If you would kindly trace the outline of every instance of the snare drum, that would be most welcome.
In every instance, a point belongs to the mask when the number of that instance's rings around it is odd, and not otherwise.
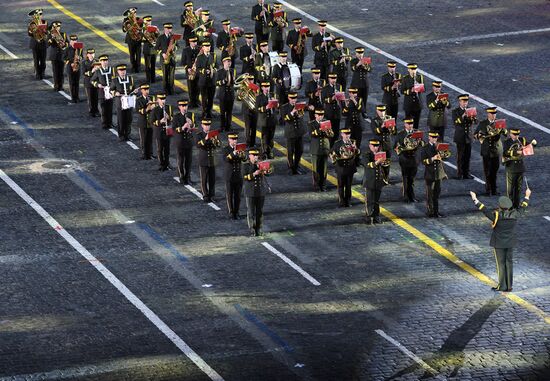
[[[124,110],[130,109],[135,107],[136,98],[135,95],[127,95],[129,96],[122,95],[121,98],[121,108]]]
[[[298,65],[294,63],[289,63],[288,66],[290,71],[291,79],[291,90],[295,91],[300,89],[302,84],[302,76]]]
[[[110,92],[110,88],[108,87],[103,87],[104,94],[104,98],[107,100],[112,99],[113,97],[112,93]]]

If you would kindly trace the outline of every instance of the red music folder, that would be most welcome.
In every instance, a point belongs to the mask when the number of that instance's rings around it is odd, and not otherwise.
[[[258,167],[260,171],[266,172],[270,170],[271,165],[269,161],[260,161],[262,162],[258,162]]]
[[[466,117],[473,118],[477,117],[477,111],[476,107],[470,107],[465,110],[465,113]]]
[[[298,110],[305,110],[306,106],[307,106],[306,102],[297,102],[294,106],[295,109]]]
[[[362,63],[366,65],[370,65],[372,63],[372,59],[369,55],[368,57],[364,57],[361,59]]]
[[[309,34],[310,32],[309,28],[306,26],[302,27],[300,29],[300,34]]]
[[[240,143],[236,144],[236,151],[241,152],[245,151],[247,148],[247,144],[245,143]]]
[[[37,25],[39,31],[40,30],[41,32],[45,32],[47,29],[47,25],[46,23],[42,23]]]
[[[528,144],[522,148],[523,155],[525,156],[529,156],[534,155],[534,148],[532,144]]]
[[[375,153],[375,161],[382,159],[380,160],[386,160],[386,152],[382,151],[383,152],[379,152]]]
[[[335,92],[335,96],[336,100],[341,101],[345,100],[345,93],[343,92]]]
[[[495,120],[495,128],[500,129],[505,129],[506,127],[506,120],[504,119],[499,119]]]
[[[77,49],[83,49],[84,45],[82,42],[75,42],[74,44],[74,48]]]
[[[322,131],[326,131],[332,128],[330,120],[326,120],[321,122],[320,123],[320,130]]]
[[[271,99],[269,100],[268,101],[268,105],[267,103],[266,109],[274,109],[279,107],[279,103],[277,99]]]
[[[424,134],[423,131],[415,131],[411,134],[411,138],[416,139],[422,139]]]
[[[273,15],[275,16],[273,17],[283,17],[284,15],[284,11],[282,10],[277,10],[279,11],[275,11]]]
[[[418,84],[414,85],[413,90],[414,92],[419,93],[423,93],[425,92],[425,88],[423,83]]]
[[[252,82],[249,82],[248,85],[247,85],[249,89],[255,92],[257,92],[259,90],[259,86]]]
[[[436,148],[438,152],[439,151],[448,151],[449,149],[449,144],[447,143],[438,143]]]
[[[396,126],[396,122],[394,118],[386,120],[385,120],[383,125],[385,129],[386,128],[394,128]]]
[[[449,94],[447,93],[441,93],[437,95],[437,100],[448,100],[449,96]]]
[[[181,34],[173,34],[171,38],[176,41],[181,40],[181,38],[184,36]]]
[[[208,138],[210,139],[218,136],[220,132],[219,130],[212,130],[207,133]]]
[[[167,136],[173,136],[174,134],[174,129],[171,127],[166,127],[165,131]]]
[[[149,33],[153,33],[158,32],[158,27],[153,25],[149,25],[148,27],[147,25],[147,32]]]
[[[238,27],[232,27],[230,30],[230,34],[233,35],[238,35],[244,32],[244,30],[242,28]]]

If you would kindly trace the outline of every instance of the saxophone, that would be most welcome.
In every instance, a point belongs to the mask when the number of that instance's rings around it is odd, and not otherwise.
[[[296,52],[299,56],[304,51],[306,39],[307,39],[307,32],[302,32],[302,28],[301,27],[298,33],[298,38],[296,46]]]
[[[163,62],[166,65],[170,64],[170,62],[175,53],[176,46],[174,38],[171,35],[169,44],[165,53],[166,57]]]
[[[80,54],[79,49],[75,49],[74,52],[74,57],[72,62],[71,65],[72,72],[74,73],[78,72],[80,68],[81,58]]]

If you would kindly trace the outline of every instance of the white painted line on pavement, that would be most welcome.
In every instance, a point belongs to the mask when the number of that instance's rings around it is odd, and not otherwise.
[[[202,200],[203,199],[203,195],[200,192],[190,185],[185,185],[185,187],[199,198]],[[216,203],[210,202],[209,201],[208,206],[209,206],[215,210],[218,211],[222,209],[215,204]],[[178,177],[174,177],[174,180],[178,182],[179,183],[180,181]]]
[[[550,216],[543,216],[543,218],[550,222]]]
[[[112,128],[110,128],[109,131],[114,134],[114,135],[118,137],[119,136],[117,131]]]
[[[221,210],[222,209],[218,207],[215,203],[211,202],[207,204],[212,208],[217,211]]]
[[[320,286],[320,282],[319,282],[295,263],[267,242],[262,242],[262,245],[268,249],[270,251],[276,255],[291,267],[299,273],[306,279],[311,283],[316,286]]]
[[[485,181],[473,175],[472,175],[474,180],[478,182],[478,183],[485,184]],[[447,165],[452,168],[457,169],[457,166],[453,164],[446,161],[443,161],[444,164]]]
[[[436,378],[441,380],[445,380],[447,379],[439,375],[437,376],[438,372],[420,358],[413,353],[396,340],[394,339],[383,331],[378,328],[375,332],[394,345],[402,352],[407,356],[413,360],[423,368],[433,374],[434,376],[437,375]]]
[[[67,100],[71,100],[71,98],[66,92],[62,91],[58,91],[58,93],[65,97]],[[54,84],[50,81],[46,79],[41,80],[50,86],[50,87],[54,88]]]
[[[132,142],[130,141],[125,142],[133,149],[135,150],[139,150],[139,147]]]
[[[159,5],[164,6],[166,5],[157,0],[152,0],[153,2]]]
[[[529,119],[496,105],[465,90],[442,79],[434,75],[419,69],[418,72],[434,80],[443,81],[446,87],[454,90],[459,93],[469,93],[471,98],[485,105],[493,107],[497,106],[499,113],[505,114],[521,121],[550,135],[550,129]],[[344,31],[329,24],[327,24],[327,28],[332,30],[340,35],[356,42],[380,54],[405,66],[406,66],[407,62],[379,48],[345,32]],[[280,0],[279,2],[289,8],[315,22],[317,22],[319,19],[284,0]]]
[[[19,58],[13,53],[5,47],[4,46],[0,44],[0,49],[1,49],[12,58],[17,59]]]
[[[69,233],[39,204],[32,198],[2,170],[0,168],[0,177],[11,189],[33,209],[60,235],[79,253],[132,304],[171,341],[212,380],[223,380],[223,378],[212,368],[195,352],[165,323],[131,291],[93,255],[84,247]]]

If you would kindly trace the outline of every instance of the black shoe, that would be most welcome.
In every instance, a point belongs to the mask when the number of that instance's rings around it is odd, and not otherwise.
[[[496,291],[500,291],[505,292],[508,290],[504,290],[497,288],[499,287],[491,287],[491,290]]]
[[[161,166],[159,166],[158,169],[158,171],[163,171],[163,167]]]
[[[169,164],[166,168],[170,170],[171,170],[175,169],[171,166]]]
[[[373,224],[373,220],[372,217],[366,217],[365,222],[366,225],[371,225]]]
[[[210,197],[206,196],[203,196],[203,201],[207,203],[211,202],[211,201]]]
[[[374,224],[381,224],[383,223],[381,219],[379,218],[381,217],[375,217],[373,221]]]
[[[180,183],[184,185],[190,185],[188,180],[180,180]]]
[[[254,229],[251,229],[250,232],[250,236],[252,237],[256,237],[256,233]]]
[[[296,172],[301,175],[305,174],[307,172],[302,169],[303,168],[298,167],[297,169],[296,167]]]
[[[327,190],[325,186],[320,186],[319,189],[320,192],[327,192]]]
[[[210,199],[210,202],[216,202],[217,200],[213,197],[208,198]]]
[[[157,156],[153,155],[150,156],[152,157],[150,158],[157,159]]]
[[[418,203],[421,201],[413,197],[411,200],[413,203]]]
[[[345,207],[345,203],[341,202],[339,202],[338,207],[341,208]]]
[[[412,203],[413,201],[411,199],[407,198],[403,198],[402,201],[405,203]]]
[[[426,216],[429,218],[435,218],[435,217],[434,213],[428,212],[426,212]]]
[[[439,218],[444,218],[444,215],[438,212],[434,214],[434,217]]]

